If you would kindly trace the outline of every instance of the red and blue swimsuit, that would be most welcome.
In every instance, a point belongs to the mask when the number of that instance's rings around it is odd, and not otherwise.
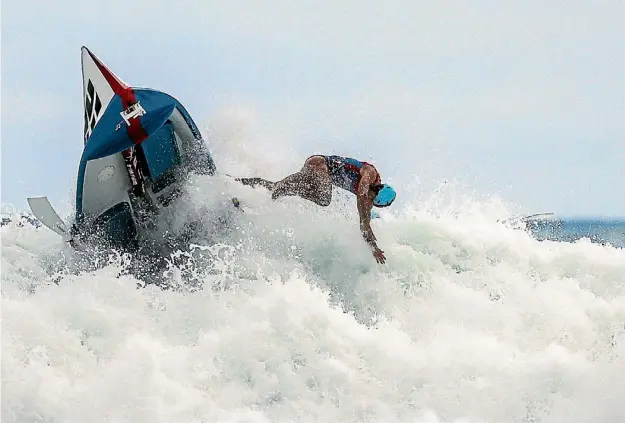
[[[330,156],[323,156],[328,167],[332,182],[332,184],[355,194],[361,178],[360,171],[364,165],[370,164],[366,162],[362,162],[352,158],[343,157],[341,156],[332,155]],[[380,177],[378,173],[375,183],[380,184]]]

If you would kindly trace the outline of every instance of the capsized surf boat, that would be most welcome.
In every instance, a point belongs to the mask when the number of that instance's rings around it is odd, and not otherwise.
[[[27,198],[34,215],[46,226],[64,237],[70,244],[98,242],[114,248],[129,249],[136,248],[142,233],[160,213],[169,207],[182,191],[182,186],[191,174],[216,175],[216,167],[209,151],[194,121],[181,103],[169,94],[154,89],[133,87],[123,81],[86,47],[82,47],[83,102],[84,114],[84,145],[78,168],[74,222],[67,226],[55,211],[46,197]]]

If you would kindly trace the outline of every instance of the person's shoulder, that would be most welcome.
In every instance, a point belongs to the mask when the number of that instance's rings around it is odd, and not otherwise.
[[[374,174],[378,174],[378,172],[376,168],[373,164],[367,162],[363,162],[363,165],[361,171]]]
[[[366,175],[372,182],[376,180],[380,176],[379,173],[375,167],[375,166],[369,163],[365,163],[361,169],[361,176],[365,176]]]

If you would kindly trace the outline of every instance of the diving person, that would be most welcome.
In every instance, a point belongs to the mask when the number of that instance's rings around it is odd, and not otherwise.
[[[378,248],[375,236],[370,225],[372,207],[389,207],[396,198],[396,192],[390,185],[382,183],[380,174],[372,164],[351,158],[333,155],[314,155],[306,159],[301,170],[277,182],[273,182],[260,178],[236,178],[241,184],[252,186],[260,185],[272,192],[272,199],[276,200],[283,196],[298,196],[322,206],[327,206],[331,203],[332,195],[332,186],[339,187],[356,195],[362,236],[371,247],[375,258],[378,263],[384,263],[386,259],[383,251]]]

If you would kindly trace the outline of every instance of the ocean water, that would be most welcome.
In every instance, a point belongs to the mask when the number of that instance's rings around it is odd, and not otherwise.
[[[114,257],[99,270],[77,273],[54,271],[63,260],[71,260],[72,254],[49,229],[12,224],[2,227],[2,422],[239,422],[336,421],[415,422],[617,422],[625,420],[625,250],[583,239],[574,242],[542,241],[476,211],[437,214],[409,206],[376,220],[374,228],[389,262],[378,266],[358,237],[357,220],[337,207],[321,210],[294,198],[272,204],[265,192],[235,185],[226,179],[196,179],[188,214],[204,211],[207,216],[228,215],[229,228],[220,230],[218,243],[205,242],[217,234],[211,230],[198,235],[190,252],[164,273],[173,287],[165,290],[121,274],[128,259]],[[233,213],[216,193],[236,191],[246,211]]]
[[[435,422],[618,423],[625,419],[625,249],[580,235],[582,229],[528,233],[502,221],[513,215],[498,200],[471,200],[443,208],[439,199],[404,203],[384,212],[372,225],[388,261],[379,266],[359,237],[354,205],[339,198],[331,207],[323,209],[293,197],[272,203],[266,191],[241,186],[228,178],[197,178],[190,181],[187,199],[170,218],[174,228],[191,218],[202,218],[205,224],[190,242],[189,248],[172,255],[161,276],[168,282],[167,290],[124,273],[134,258],[113,255],[98,266],[64,246],[56,234],[44,228],[13,222],[1,228],[2,314],[1,422],[134,422]],[[233,146],[238,155],[220,151],[221,167],[245,173],[243,151]],[[241,199],[243,213],[230,206],[232,194]],[[553,240],[565,232],[577,239]]]
[[[567,242],[574,242],[578,240],[585,239],[604,245],[611,245],[620,248],[625,248],[625,219],[591,218],[554,218],[552,219],[540,219],[530,220],[527,225],[528,231],[536,238],[542,240],[551,240]]]

